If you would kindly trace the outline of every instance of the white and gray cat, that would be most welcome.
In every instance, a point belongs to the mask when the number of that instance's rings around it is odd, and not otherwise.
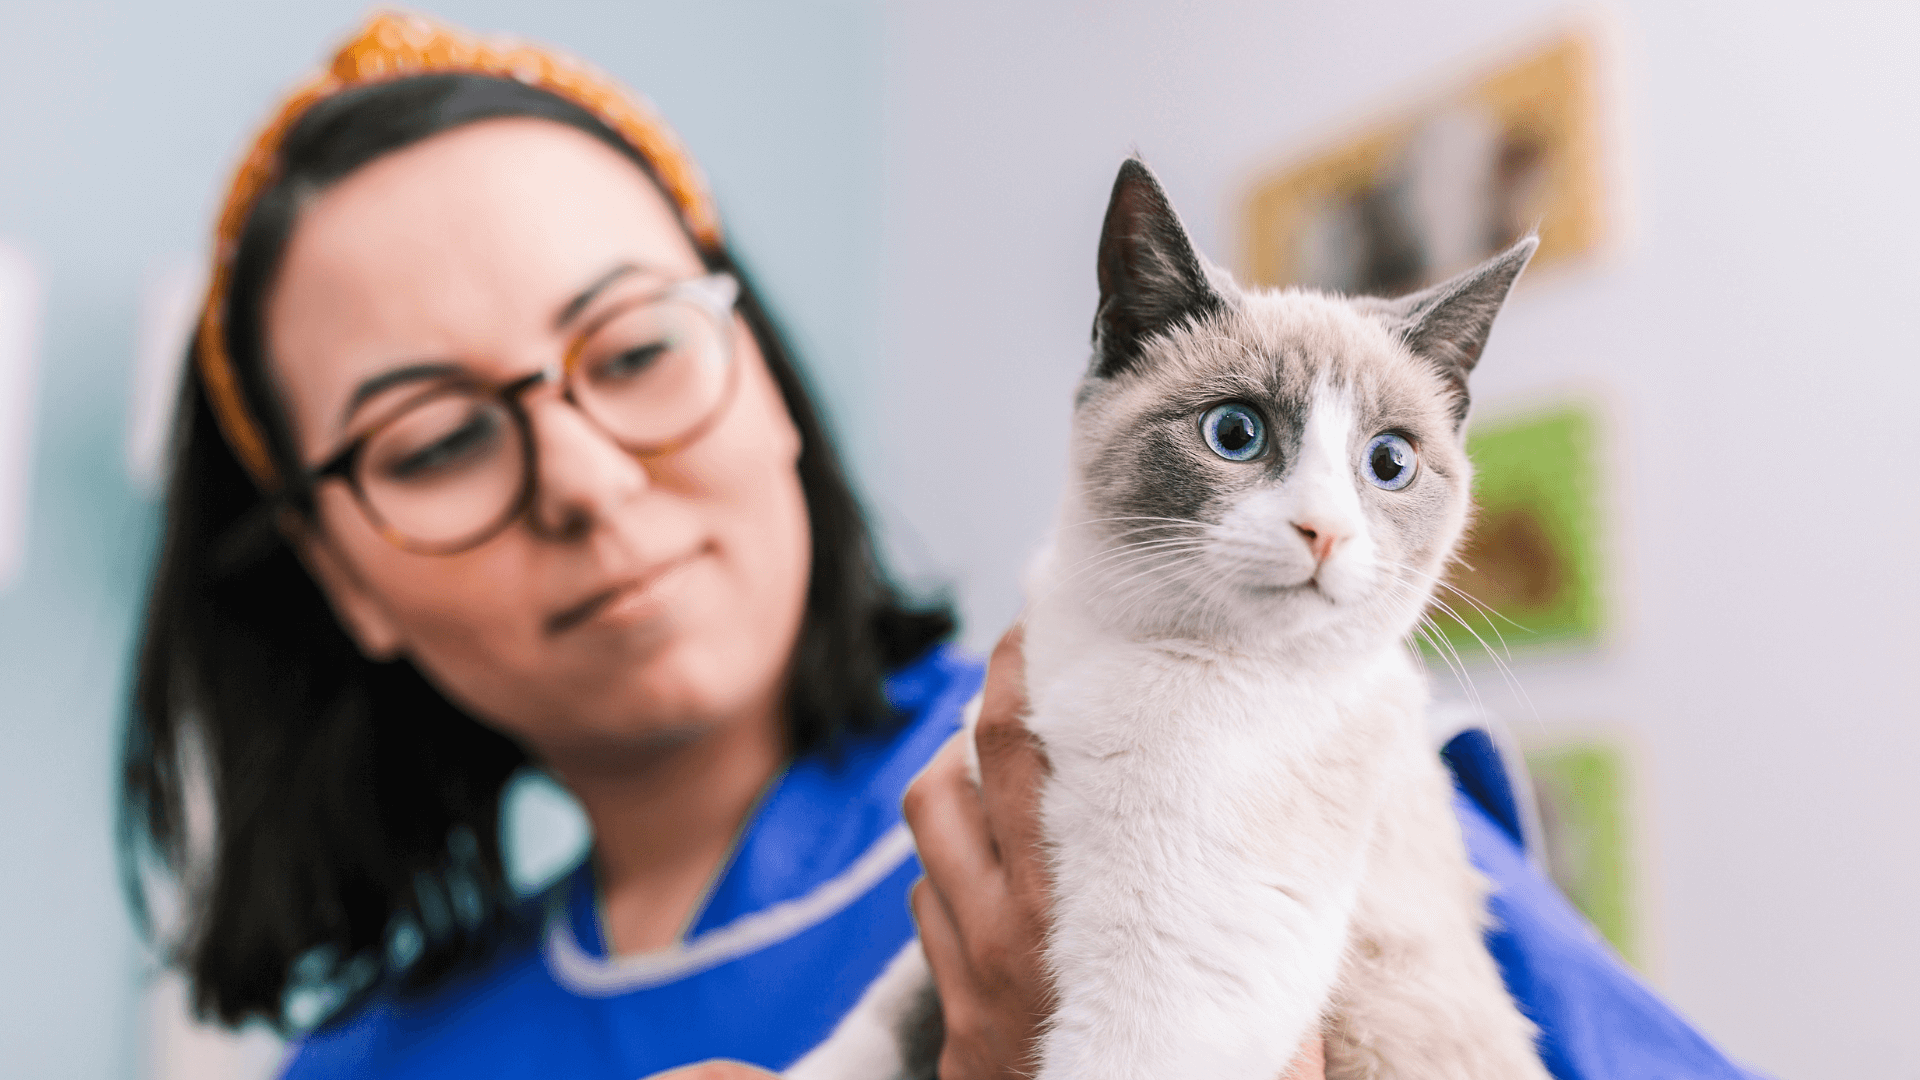
[[[1506,295],[1536,246],[1531,238],[1459,277],[1398,301],[1242,288],[1198,255],[1151,172],[1129,159],[1117,177],[1100,244],[1093,360],[1075,400],[1070,481],[1056,535],[1031,572],[1025,650],[1030,719],[1053,767],[1040,802],[1052,871],[1054,925],[1044,953],[1058,1006],[1036,1049],[1040,1080],[1276,1080],[1314,1033],[1324,1037],[1329,1078],[1543,1080],[1530,1023],[1519,1014],[1483,944],[1485,883],[1468,862],[1443,769],[1425,735],[1426,683],[1406,644],[1469,516],[1469,465],[1462,443],[1468,379]],[[830,1039],[787,1072],[790,1080],[874,1080],[928,1072],[938,1025],[919,943],[909,944]]]

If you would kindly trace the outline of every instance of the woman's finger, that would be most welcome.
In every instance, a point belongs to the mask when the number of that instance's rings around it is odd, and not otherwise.
[[[959,925],[977,925],[979,919],[991,918],[991,908],[1004,897],[1004,877],[992,850],[987,818],[978,793],[967,775],[964,746],[957,737],[949,741],[910,786],[902,804],[926,875],[949,901]]]
[[[1023,723],[1027,709],[1021,627],[1017,624],[1000,639],[990,660],[976,740],[981,766],[981,785],[988,830],[1012,893],[1025,898],[1041,897],[1046,889],[1039,808],[1039,790],[1049,770],[1043,750]]]
[[[958,973],[958,967],[966,963],[952,912],[945,899],[928,878],[921,878],[910,890],[909,905],[931,967],[935,970],[937,977],[943,970]]]
[[[678,1068],[653,1075],[647,1080],[762,1080],[777,1079],[776,1074],[741,1062],[718,1059]]]
[[[961,940],[958,927],[937,888],[925,878],[914,887],[910,900],[942,1007],[944,1034],[937,1074],[945,1080],[1010,1080],[1031,1075],[1030,1060],[1036,1030],[1045,1018],[1029,990],[1029,973],[1012,971],[990,961],[983,966]]]
[[[1325,1080],[1324,1044],[1322,1037],[1315,1033],[1308,1041],[1282,1080]]]
[[[943,1012],[965,1011],[971,1007],[975,980],[951,909],[947,901],[929,879],[923,878],[910,891],[909,904],[936,987],[943,1004]]]

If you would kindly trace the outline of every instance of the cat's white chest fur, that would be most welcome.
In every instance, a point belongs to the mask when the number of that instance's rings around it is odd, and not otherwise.
[[[1039,1051],[1042,1077],[1273,1077],[1290,1060],[1327,1008],[1360,900],[1385,795],[1425,753],[1419,720],[1423,689],[1403,650],[1388,647],[1367,661],[1321,670],[1289,668],[1278,659],[1111,638],[1061,605],[1035,612],[1025,643],[1033,721],[1054,769],[1041,800],[1053,869],[1055,933],[1047,954],[1058,996],[1057,1010]]]

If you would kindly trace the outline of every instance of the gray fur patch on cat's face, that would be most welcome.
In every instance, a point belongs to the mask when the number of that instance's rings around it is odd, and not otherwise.
[[[1470,468],[1460,443],[1454,384],[1428,360],[1414,355],[1365,304],[1312,292],[1231,292],[1224,306],[1146,341],[1139,362],[1115,378],[1088,377],[1075,416],[1075,467],[1086,525],[1074,531],[1075,558],[1101,560],[1092,594],[1147,631],[1260,636],[1353,631],[1356,640],[1410,631],[1459,536],[1467,515]],[[1200,427],[1203,414],[1225,401],[1248,403],[1267,423],[1267,448],[1254,461],[1231,462],[1210,449]],[[1386,431],[1405,435],[1419,455],[1414,478],[1401,490],[1382,490],[1363,476],[1367,444]],[[1322,559],[1305,530],[1339,538]]]

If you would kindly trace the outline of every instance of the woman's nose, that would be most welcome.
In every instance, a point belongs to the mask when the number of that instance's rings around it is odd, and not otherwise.
[[[536,535],[555,540],[575,540],[585,536],[611,513],[643,492],[650,482],[643,465],[564,399],[543,396],[542,400],[528,402],[536,460],[535,487],[529,513],[530,525]]]

